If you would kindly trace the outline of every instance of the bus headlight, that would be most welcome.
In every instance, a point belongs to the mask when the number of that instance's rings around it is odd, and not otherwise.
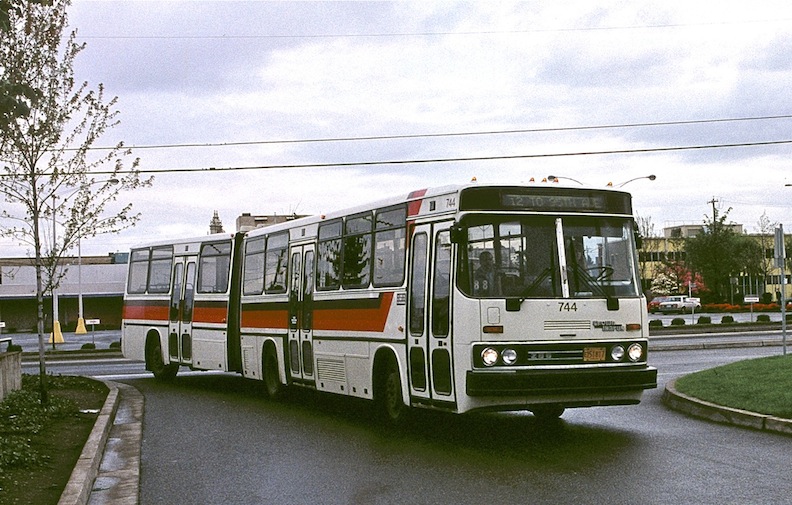
[[[611,350],[611,357],[613,361],[620,361],[624,358],[625,352],[624,348],[620,345],[615,345]]]
[[[484,365],[489,367],[494,365],[497,363],[499,356],[498,352],[494,349],[488,347],[483,350],[481,354],[482,360]]]
[[[644,353],[643,348],[639,343],[634,343],[628,347],[628,355],[629,359],[633,362],[637,362],[642,359]]]
[[[518,356],[516,350],[509,348],[505,348],[502,352],[501,356],[503,361],[507,365],[513,365],[517,360]]]

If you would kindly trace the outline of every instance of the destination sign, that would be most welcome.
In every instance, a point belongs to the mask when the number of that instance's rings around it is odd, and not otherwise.
[[[460,198],[460,210],[519,210],[545,212],[607,213],[632,215],[630,195],[626,193],[592,189],[557,188],[551,187],[503,187],[489,188],[467,188],[462,191]]]

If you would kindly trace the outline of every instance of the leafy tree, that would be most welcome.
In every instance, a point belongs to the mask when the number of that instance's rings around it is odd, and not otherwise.
[[[686,240],[687,261],[693,270],[700,273],[707,284],[712,295],[719,301],[728,301],[731,294],[731,278],[743,273],[750,273],[757,274],[759,270],[756,258],[762,254],[760,245],[749,238],[738,234],[726,223],[730,208],[719,217],[716,212],[711,220],[705,218],[705,224],[703,232],[696,236]]]
[[[701,275],[692,273],[683,262],[675,261],[677,262],[664,262],[661,269],[652,281],[651,290],[656,295],[663,295],[686,294],[690,293],[698,295],[708,290]]]
[[[124,205],[116,202],[122,192],[151,184],[151,179],[142,180],[137,170],[138,160],[133,160],[130,169],[125,169],[124,160],[132,154],[121,142],[106,150],[91,149],[99,138],[118,123],[117,98],[106,100],[101,83],[95,91],[85,82],[78,84],[74,77],[73,63],[85,45],[76,43],[76,30],[67,34],[69,0],[55,0],[49,5],[34,3],[20,4],[20,9],[9,9],[8,29],[0,34],[0,64],[9,83],[36,91],[28,97],[29,113],[10,117],[0,127],[2,137],[0,189],[7,204],[0,214],[0,233],[26,245],[35,265],[41,387],[41,402],[47,403],[44,355],[44,328],[43,295],[57,287],[60,256],[74,247],[80,238],[119,231],[135,224],[140,216],[131,212],[131,204]],[[55,222],[62,226],[57,237],[47,237],[45,224]]]

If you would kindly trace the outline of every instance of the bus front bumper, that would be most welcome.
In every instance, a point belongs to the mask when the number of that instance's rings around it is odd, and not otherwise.
[[[470,397],[497,396],[540,395],[582,394],[614,393],[619,392],[638,391],[657,387],[657,368],[642,366],[640,367],[592,369],[559,369],[496,371],[467,371],[466,392]]]

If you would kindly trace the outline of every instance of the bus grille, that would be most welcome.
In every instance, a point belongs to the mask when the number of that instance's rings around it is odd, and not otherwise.
[[[549,320],[544,322],[544,330],[549,331],[562,331],[583,330],[587,330],[591,329],[591,322],[588,320],[556,320],[558,321]]]

